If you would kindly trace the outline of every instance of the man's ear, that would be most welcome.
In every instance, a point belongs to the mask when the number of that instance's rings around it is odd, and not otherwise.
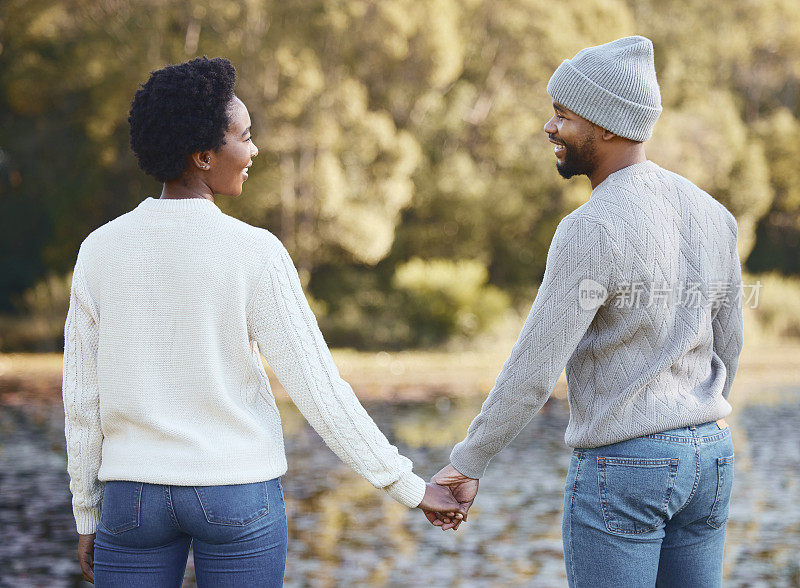
[[[193,153],[190,157],[191,163],[196,167],[201,170],[206,170],[210,169],[211,163],[211,155],[210,151],[202,151]]]
[[[612,140],[617,137],[617,135],[605,129],[602,129],[602,135],[601,135],[603,140],[608,141]]]

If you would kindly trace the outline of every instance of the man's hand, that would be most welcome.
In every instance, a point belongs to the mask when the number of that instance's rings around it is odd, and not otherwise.
[[[464,514],[462,518],[446,516],[441,513],[425,513],[430,523],[445,530],[452,529],[456,530],[462,522],[467,520],[467,513],[474,501],[478,491],[479,480],[462,475],[450,463],[430,479],[432,483],[448,487],[460,506],[459,511]]]
[[[95,533],[86,535],[79,533],[78,550],[78,557],[84,577],[89,582],[94,584],[93,562],[94,556],[94,542],[96,535]]]
[[[450,520],[461,520],[466,514],[466,510],[462,510],[461,506],[447,487],[428,482],[423,500],[418,506],[425,514],[428,519],[441,517]]]

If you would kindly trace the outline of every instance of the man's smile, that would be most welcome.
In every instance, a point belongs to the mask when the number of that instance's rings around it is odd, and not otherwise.
[[[550,142],[554,144],[554,153],[558,159],[564,154],[566,150],[566,146],[564,144],[554,140],[550,138]]]

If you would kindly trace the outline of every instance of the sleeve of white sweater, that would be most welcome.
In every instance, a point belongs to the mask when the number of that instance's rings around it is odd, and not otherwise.
[[[722,394],[724,398],[728,399],[734,377],[737,371],[739,359],[743,344],[742,289],[741,262],[736,248],[738,229],[735,218],[730,214],[729,221],[733,235],[731,257],[731,268],[729,281],[725,286],[727,290],[727,296],[723,297],[719,306],[712,318],[713,344],[714,351],[722,361],[726,369],[726,377]]]
[[[67,467],[70,478],[70,487],[73,497],[72,503],[78,534],[91,534],[95,532],[100,516],[100,509],[105,485],[98,480],[103,435],[100,427],[99,396],[97,375],[98,321],[96,310],[86,289],[80,253],[73,274],[70,301],[65,327],[65,342],[62,389],[65,418],[65,431],[67,454]]]
[[[425,494],[425,482],[412,472],[412,463],[391,445],[361,405],[349,384],[341,378],[302,290],[298,274],[285,248],[277,242],[267,261],[258,287],[249,304],[248,317],[251,336],[291,398],[306,419],[340,459],[377,488],[382,488],[394,499],[408,507],[417,507]]]
[[[611,238],[604,224],[576,215],[569,215],[559,224],[549,248],[543,280],[521,332],[480,412],[472,422],[465,439],[454,447],[450,455],[451,464],[461,473],[472,478],[482,477],[490,460],[516,437],[547,400],[561,372],[594,318],[597,308],[583,309],[578,302],[583,279],[593,280],[608,291],[613,263]]]

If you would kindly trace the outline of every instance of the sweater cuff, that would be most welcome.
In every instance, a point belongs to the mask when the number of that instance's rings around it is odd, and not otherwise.
[[[422,501],[424,497],[426,489],[426,484],[422,478],[410,471],[401,475],[397,481],[383,488],[394,500],[410,508],[416,508]]]
[[[467,449],[463,447],[463,442],[455,446],[450,455],[450,464],[459,472],[463,475],[475,479],[479,479],[484,476],[486,469],[491,458],[483,460],[479,458],[477,460],[474,455],[470,455]]]
[[[74,509],[74,516],[76,521],[77,533],[84,535],[94,534],[98,525],[100,517],[100,506],[93,508],[78,508]]]

